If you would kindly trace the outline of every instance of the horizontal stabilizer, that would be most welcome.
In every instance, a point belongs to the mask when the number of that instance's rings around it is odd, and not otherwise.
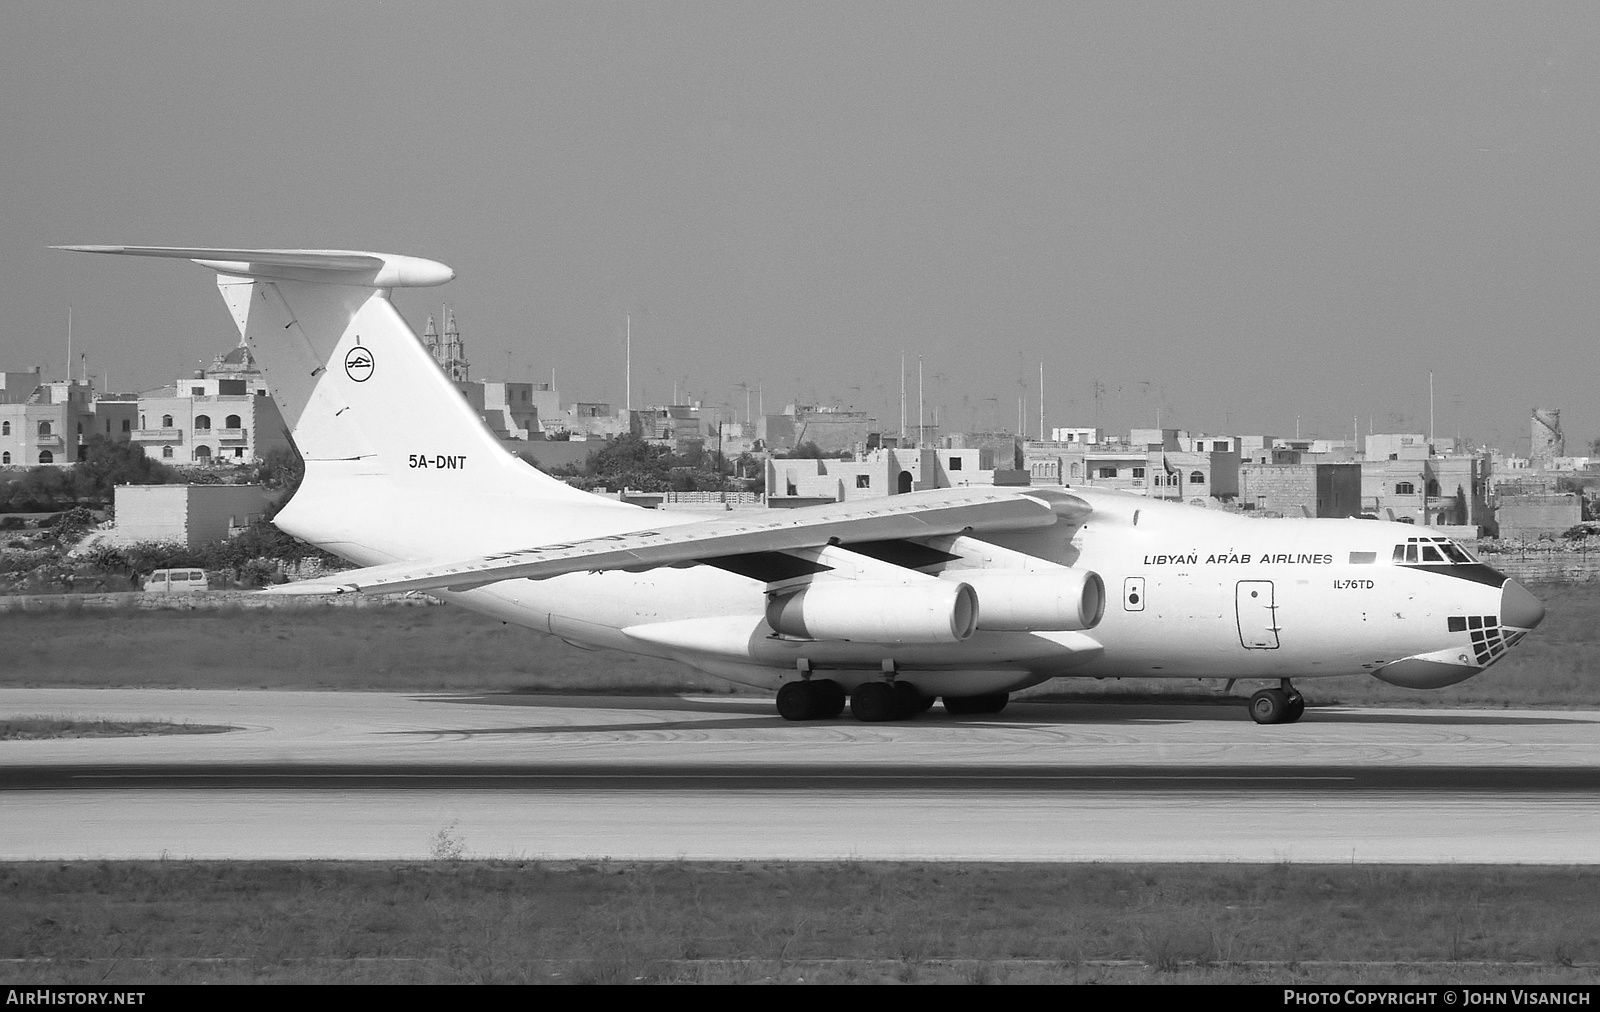
[[[271,589],[265,593],[292,594],[384,593],[446,589],[459,591],[516,578],[543,579],[574,572],[614,570],[638,571],[748,553],[792,550],[833,544],[1045,527],[1061,518],[1080,519],[1091,510],[1087,503],[1072,495],[1053,491],[1049,496],[969,487],[925,492],[788,511],[775,518],[715,520],[536,547],[447,562],[394,564],[353,571]]]
[[[338,282],[376,287],[424,287],[442,284],[455,278],[454,271],[444,264],[421,258],[361,251],[285,249],[237,249],[88,245],[53,246],[60,250],[120,255],[192,260],[225,273],[247,276],[280,276],[286,270],[297,272],[290,277],[307,277],[302,272],[337,272]]]

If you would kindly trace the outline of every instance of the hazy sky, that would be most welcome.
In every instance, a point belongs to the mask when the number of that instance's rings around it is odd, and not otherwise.
[[[1577,4],[931,3],[28,2],[0,0],[0,366],[64,372],[67,306],[73,307],[77,351],[118,390],[157,387],[238,340],[208,272],[188,264],[89,257],[46,249],[64,243],[354,248],[430,256],[458,270],[456,283],[396,296],[415,326],[444,299],[455,307],[476,378],[548,379],[552,367],[566,399],[623,399],[622,315],[634,312],[635,402],[669,400],[674,382],[708,401],[745,402],[739,383],[762,384],[769,412],[791,400],[858,405],[897,427],[899,355],[924,358],[928,405],[947,427],[1015,426],[1020,396],[1036,433],[1039,362],[1045,362],[1048,425],[1170,425],[1228,433],[1348,435],[1353,425],[1426,430],[1428,370],[1435,371],[1437,429],[1525,451],[1530,407],[1560,407],[1572,452],[1600,433],[1594,338],[1600,314],[1600,5]]]

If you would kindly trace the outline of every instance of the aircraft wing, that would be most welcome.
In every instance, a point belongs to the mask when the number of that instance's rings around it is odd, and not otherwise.
[[[718,519],[496,553],[454,561],[406,562],[355,570],[270,589],[264,593],[297,594],[384,593],[446,589],[460,591],[512,579],[543,579],[574,572],[616,570],[637,571],[759,552],[772,552],[844,543],[919,538],[1049,526],[1059,519],[1078,521],[1092,512],[1088,502],[1055,489],[1005,490],[968,487],[762,514],[759,518]]]

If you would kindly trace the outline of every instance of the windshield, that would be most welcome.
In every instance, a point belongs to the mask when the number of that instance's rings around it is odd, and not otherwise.
[[[1406,543],[1394,545],[1391,561],[1396,564],[1443,564],[1466,565],[1479,564],[1478,560],[1463,547],[1447,538],[1422,536],[1408,539]]]

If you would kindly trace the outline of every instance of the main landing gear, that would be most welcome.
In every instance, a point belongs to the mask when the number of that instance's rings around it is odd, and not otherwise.
[[[849,708],[855,718],[864,722],[881,722],[908,719],[928,711],[936,700],[936,696],[924,695],[906,680],[864,682],[848,698]],[[830,679],[811,678],[788,682],[777,692],[777,708],[780,716],[789,721],[834,719],[842,715],[848,696],[840,684]],[[1009,700],[1009,693],[1001,692],[974,696],[942,697],[946,712],[954,715],[995,714],[1004,709]]]
[[[1260,690],[1251,696],[1248,707],[1251,716],[1258,724],[1271,724],[1292,723],[1298,721],[1304,713],[1305,703],[1303,696],[1291,684],[1288,678],[1281,680],[1280,687]]]
[[[925,697],[909,682],[897,680],[890,682],[878,681],[862,683],[851,696],[850,704],[852,715],[863,722],[878,722],[910,718],[927,710],[934,701],[934,697]]]
[[[777,710],[785,720],[796,721],[837,718],[845,709],[846,693],[840,684],[830,679],[808,679],[789,682],[782,686],[777,694]]]

